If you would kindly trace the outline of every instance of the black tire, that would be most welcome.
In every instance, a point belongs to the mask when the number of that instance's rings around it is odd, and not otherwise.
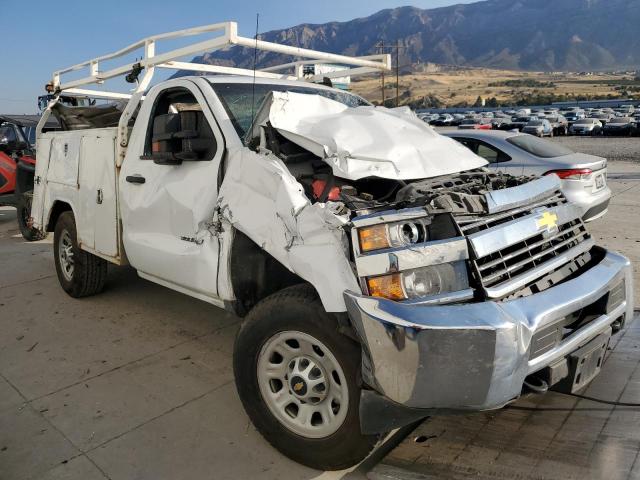
[[[74,215],[71,211],[62,212],[56,223],[54,234],[54,259],[58,278],[61,286],[66,293],[75,298],[85,297],[99,293],[104,289],[107,273],[107,261],[80,249],[77,242],[77,234]],[[65,233],[70,237],[72,246],[71,250],[73,254],[73,270],[69,278],[63,273],[63,269],[60,251],[60,243]]]
[[[287,288],[264,299],[250,311],[237,335],[234,350],[234,371],[236,387],[245,409],[258,431],[280,452],[301,464],[320,470],[338,470],[353,466],[366,457],[376,444],[378,437],[361,434],[359,418],[361,348],[356,342],[339,332],[335,317],[325,312],[321,302],[313,288],[305,284]],[[264,344],[278,332],[297,331],[310,335],[321,342],[329,349],[340,365],[347,380],[349,402],[345,419],[335,432],[325,438],[309,438],[296,434],[277,419],[264,401],[258,383],[258,358]]]
[[[31,208],[33,193],[33,191],[28,191],[19,195],[18,198],[16,207],[17,211],[17,220],[20,231],[24,239],[28,241],[36,241],[46,239],[46,233],[42,232],[35,228],[28,226],[28,221],[31,214]]]

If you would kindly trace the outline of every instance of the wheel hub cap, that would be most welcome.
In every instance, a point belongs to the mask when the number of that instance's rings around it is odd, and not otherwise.
[[[336,358],[324,344],[308,334],[295,331],[286,331],[275,335],[265,342],[258,357],[257,369],[258,383],[263,400],[271,412],[281,424],[295,433],[308,438],[324,438],[336,432],[343,423],[347,414],[349,397],[346,377]]]
[[[320,364],[315,362],[312,358],[308,358],[304,357],[297,357],[289,363],[288,369],[289,371],[288,375],[290,389],[291,393],[303,402],[313,404],[317,404],[321,402],[326,398],[327,388],[327,382],[325,378],[324,370]]]

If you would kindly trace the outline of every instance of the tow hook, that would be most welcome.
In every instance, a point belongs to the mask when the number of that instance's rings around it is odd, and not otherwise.
[[[548,383],[543,379],[535,375],[531,375],[524,379],[524,385],[527,389],[533,393],[539,394],[543,394],[547,392],[549,388]]]

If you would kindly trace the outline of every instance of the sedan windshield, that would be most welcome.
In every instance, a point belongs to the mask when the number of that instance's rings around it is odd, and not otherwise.
[[[252,117],[256,112],[267,94],[272,91],[281,92],[291,92],[303,94],[319,95],[339,102],[349,107],[353,107],[370,105],[367,101],[358,96],[333,89],[315,88],[311,86],[298,86],[282,84],[266,84],[258,83],[254,85],[250,83],[212,83],[212,87],[223,105],[238,135],[243,138],[246,132],[251,126],[253,119]]]
[[[530,135],[519,135],[507,138],[507,142],[533,155],[543,158],[553,158],[573,154],[573,151],[565,147],[558,144],[543,140],[537,137]]]

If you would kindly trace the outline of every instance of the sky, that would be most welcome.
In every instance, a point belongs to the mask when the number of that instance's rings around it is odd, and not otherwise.
[[[36,113],[37,96],[44,94],[44,86],[50,79],[53,71],[118,49],[150,35],[197,26],[231,20],[238,22],[241,35],[252,37],[255,32],[256,12],[260,15],[260,31],[263,32],[304,23],[324,23],[330,21],[343,21],[370,15],[382,9],[406,5],[412,5],[421,8],[434,8],[461,3],[470,3],[475,0],[324,0],[319,1],[297,0],[245,0],[241,1],[217,0],[86,0],[82,1],[70,0],[0,0],[0,30],[2,37],[0,80],[0,114]]]

